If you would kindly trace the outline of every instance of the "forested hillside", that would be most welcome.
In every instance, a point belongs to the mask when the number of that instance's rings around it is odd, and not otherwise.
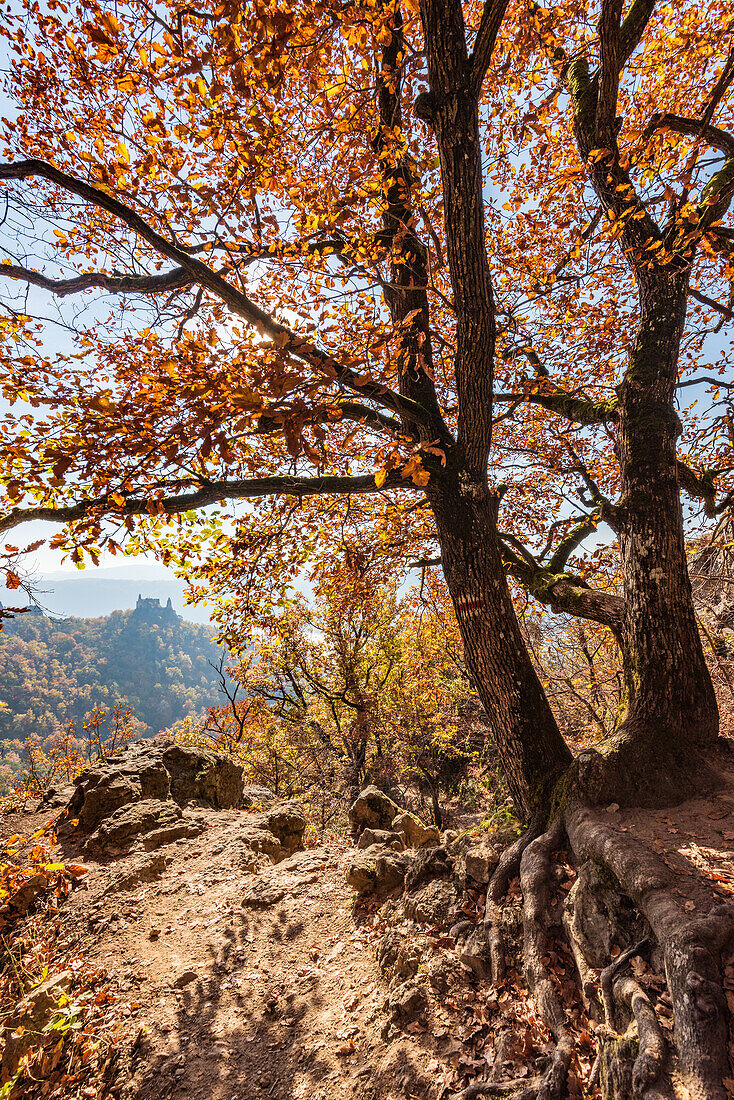
[[[181,620],[171,609],[143,599],[134,611],[116,612],[105,618],[52,620],[40,614],[24,614],[8,622],[0,636],[0,738],[25,741],[32,734],[42,739],[73,718],[80,724],[95,704],[110,706],[119,701],[127,703],[135,719],[144,724],[146,734],[154,734],[188,714],[199,712],[217,700],[217,674],[209,663],[218,661],[220,650],[211,640],[211,628]]]

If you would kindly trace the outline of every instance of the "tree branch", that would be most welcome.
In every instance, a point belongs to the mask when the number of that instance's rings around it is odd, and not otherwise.
[[[618,62],[621,71],[640,42],[654,9],[656,0],[633,0],[629,11],[622,24],[619,34],[619,43]]]
[[[498,403],[516,402],[520,403],[525,402],[537,404],[551,412],[557,413],[572,422],[584,425],[598,424],[612,422],[616,419],[616,399],[599,402],[592,402],[563,393],[550,393],[529,392],[525,393],[497,393],[493,399]]]
[[[363,423],[382,431],[386,431],[395,436],[406,436],[406,430],[402,422],[360,403],[347,400],[338,400],[328,405],[308,411],[267,409],[259,416],[255,434],[272,434],[286,427],[290,416],[300,424],[313,424],[327,422],[338,422],[342,419]],[[410,434],[410,438],[417,438],[414,434]]]
[[[557,573],[564,569],[571,555],[583,541],[587,535],[595,531],[601,519],[601,510],[597,509],[594,513],[585,516],[565,535],[552,555],[548,564],[548,569],[553,573]]]
[[[707,517],[714,518],[724,513],[730,506],[734,493],[729,493],[718,505],[716,499],[716,478],[726,471],[713,469],[705,470],[703,474],[698,474],[679,458],[676,462],[676,469],[680,488],[693,498],[702,500],[704,504],[704,512]]]
[[[622,597],[590,588],[581,578],[565,572],[554,573],[549,566],[532,569],[527,562],[518,557],[507,544],[503,542],[502,551],[506,571],[532,596],[551,607],[556,613],[565,613],[605,625],[616,633],[621,629],[625,603]]]
[[[417,402],[394,392],[382,384],[361,378],[355,371],[339,362],[334,356],[301,337],[263,311],[242,291],[231,284],[221,275],[162,236],[131,208],[105,192],[70,175],[43,161],[34,159],[0,165],[0,180],[25,180],[34,176],[39,176],[111,214],[126,225],[162,255],[173,261],[191,276],[192,281],[207,288],[236,314],[282,349],[358,393],[372,399],[409,420],[434,428],[433,416]]]
[[[24,523],[37,520],[65,524],[108,513],[115,516],[149,515],[153,517],[174,515],[229,500],[254,499],[275,495],[303,498],[316,495],[335,495],[375,493],[393,489],[417,490],[417,486],[408,478],[401,477],[400,470],[390,472],[382,485],[377,486],[374,475],[348,476],[297,477],[288,475],[219,482],[203,486],[192,492],[158,498],[129,498],[121,505],[115,504],[109,495],[85,499],[72,505],[56,507],[42,506],[13,509],[0,519],[0,533],[6,532]]]
[[[143,294],[164,292],[193,285],[196,281],[187,271],[180,267],[159,275],[151,276],[139,275],[117,276],[101,272],[92,272],[80,275],[73,278],[56,280],[22,267],[10,264],[0,264],[0,275],[38,287],[61,297],[91,289],[98,288],[117,293],[139,293]]]
[[[718,149],[728,157],[734,156],[734,137],[728,133],[714,126],[703,123],[699,120],[667,112],[653,114],[645,130],[645,137],[650,136],[653,132],[664,129],[686,136],[700,139],[713,148]]]
[[[476,98],[480,97],[482,84],[491,60],[499,31],[507,9],[509,0],[485,0],[480,24],[471,58],[470,92]]]
[[[615,123],[621,67],[620,62],[620,23],[622,7],[622,0],[602,0],[602,6],[599,27],[600,51],[600,65],[598,77],[598,91],[596,107],[596,132],[599,143],[605,147],[614,148],[616,141],[616,128]]]

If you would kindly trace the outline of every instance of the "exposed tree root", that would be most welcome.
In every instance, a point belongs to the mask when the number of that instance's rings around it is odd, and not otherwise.
[[[455,1100],[470,1100],[482,1096],[501,1096],[513,1100],[561,1100],[567,1093],[578,1024],[568,1018],[561,988],[552,971],[552,959],[558,957],[551,938],[565,933],[576,965],[584,1006],[597,1025],[598,1056],[591,1074],[586,1074],[587,1089],[599,1082],[604,1100],[668,1100],[683,1094],[694,1100],[731,1100],[723,1081],[734,1076],[729,1064],[726,1004],[722,984],[722,954],[734,941],[734,902],[723,902],[707,880],[693,875],[683,877],[647,846],[618,826],[607,812],[575,806],[556,818],[542,835],[538,820],[504,853],[488,886],[484,923],[493,982],[504,982],[506,971],[501,904],[511,879],[519,872],[523,898],[523,966],[527,986],[556,1045],[543,1075],[500,1082],[495,1079],[472,1082]],[[566,842],[579,874],[562,913],[552,903],[556,887],[556,853]],[[673,1008],[673,1035],[665,1033],[655,1005],[669,1018],[669,1010],[658,998],[664,982]]]
[[[473,1083],[456,1096],[455,1100],[474,1100],[481,1096],[494,1096],[506,1098],[506,1100],[537,1100],[542,1081],[542,1077],[516,1079],[503,1082],[487,1081],[481,1081]]]
[[[667,1055],[667,1045],[657,1016],[648,996],[637,982],[630,978],[623,978],[615,982],[614,993],[616,999],[628,1006],[632,1013],[636,1024],[639,1044],[639,1052],[634,1064],[632,1074],[633,1096],[644,1097],[648,1100],[669,1095],[669,1091],[653,1090],[662,1076]]]
[[[715,894],[699,883],[695,901],[688,898],[688,904],[708,912],[693,921],[672,871],[654,853],[609,824],[598,811],[580,809],[566,816],[566,830],[576,858],[597,860],[613,874],[620,888],[646,918],[664,955],[666,980],[673,1004],[678,1075],[694,1100],[727,1100],[723,1080],[729,1076],[726,1011],[721,978],[721,952],[734,936],[734,903],[721,904]],[[634,1095],[650,1095],[650,1085],[659,1079],[662,1068],[664,1042],[652,1005],[649,1010],[631,985],[620,985],[635,1018],[641,1047],[633,1074],[639,1082]]]
[[[538,1100],[559,1100],[563,1093],[573,1052],[573,1043],[566,1025],[565,1010],[548,969],[543,961],[548,949],[546,924],[552,885],[552,852],[561,847],[564,837],[563,821],[558,818],[546,833],[526,846],[521,859],[520,874],[524,900],[523,915],[523,931],[524,939],[523,958],[526,981],[535,999],[542,1017],[554,1036],[556,1047],[551,1063],[538,1092]]]
[[[500,903],[507,890],[510,880],[518,875],[523,854],[528,846],[537,838],[542,830],[542,819],[538,815],[531,822],[527,830],[510,846],[504,851],[488,884],[485,910],[484,927],[491,968],[492,982],[498,983],[504,980],[506,969],[505,948],[501,928],[501,916]]]

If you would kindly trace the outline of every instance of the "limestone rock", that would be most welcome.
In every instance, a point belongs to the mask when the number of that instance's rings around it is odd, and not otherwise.
[[[59,786],[49,786],[35,808],[35,812],[60,809],[66,806],[69,800],[73,795],[75,789],[73,783]]]
[[[437,993],[446,993],[464,987],[466,983],[466,974],[459,961],[453,954],[446,954],[432,959],[428,966],[428,982]]]
[[[391,829],[402,836],[406,847],[414,848],[433,847],[440,845],[441,838],[439,830],[434,826],[425,826],[416,815],[406,811],[395,816],[391,823]]]
[[[444,879],[435,879],[413,894],[408,894],[404,899],[404,911],[407,917],[420,923],[428,923],[444,927],[449,921],[452,910],[459,900],[457,890],[452,883]]]
[[[142,839],[144,846],[150,850],[176,839],[198,835],[204,830],[204,825],[185,813],[171,800],[146,799],[117,809],[104,820],[86,842],[85,849],[91,853],[101,855],[127,848]]]
[[[357,845],[358,850],[362,850],[374,844],[379,844],[387,846],[399,851],[404,848],[404,843],[399,833],[386,830],[372,829],[366,828],[360,835]]]
[[[465,876],[477,883],[484,884],[488,883],[499,861],[499,853],[495,848],[487,846],[476,846],[467,851],[465,857]]]
[[[353,858],[347,873],[347,882],[356,892],[360,897],[375,891],[377,879],[377,855],[384,850],[380,845],[374,844],[368,848],[357,852]]]
[[[454,869],[454,863],[445,848],[441,847],[422,849],[416,853],[406,874],[405,883],[405,891],[413,891],[435,879],[451,876]]]
[[[420,949],[410,937],[403,934],[397,929],[391,929],[382,936],[377,946],[376,956],[379,968],[389,984],[389,988],[394,988],[417,974],[422,962],[422,957]]]
[[[35,902],[46,890],[49,882],[44,874],[36,874],[26,879],[10,896],[7,903],[7,911],[9,915],[25,914],[29,911]]]
[[[260,816],[257,823],[259,827],[267,830],[277,838],[286,853],[293,853],[302,846],[304,834],[308,821],[304,808],[296,800],[290,800],[279,804]]]
[[[404,1025],[421,1020],[426,1014],[428,1007],[428,1000],[426,992],[422,985],[411,978],[397,987],[388,994],[385,1006],[395,1022]]]
[[[242,829],[240,836],[241,842],[254,853],[263,853],[268,856],[271,862],[275,863],[284,858],[286,853],[279,839],[266,829],[251,825],[249,825]]]
[[[456,956],[460,963],[472,971],[478,979],[482,980],[491,977],[491,963],[489,955],[489,951],[483,926],[479,926],[462,942],[457,943]]]
[[[412,859],[408,853],[387,851],[383,851],[376,858],[376,884],[377,892],[388,892],[402,886]]]
[[[247,886],[243,894],[242,905],[254,908],[271,906],[283,899],[287,894],[296,895],[304,889],[318,881],[323,871],[325,861],[323,852],[314,851],[297,853],[261,873],[256,879]]]
[[[263,785],[252,784],[246,785],[243,789],[241,803],[242,808],[247,809],[259,808],[263,806],[268,806],[277,801],[277,797],[271,789]]]
[[[133,889],[144,882],[148,882],[160,877],[165,871],[171,858],[160,852],[154,852],[130,857],[122,868],[112,873],[102,896],[108,895]]]
[[[202,802],[216,809],[228,809],[240,805],[243,791],[243,768],[223,754],[189,746],[167,745],[161,754],[161,762],[169,774],[171,797],[182,807],[191,802]]]
[[[394,818],[401,813],[400,807],[391,799],[375,786],[371,785],[363,789],[350,808],[348,813],[353,835],[357,837],[367,828],[385,830],[389,829]]]
[[[61,998],[69,992],[73,979],[72,971],[63,971],[37,986],[18,1002],[11,1016],[4,1023],[5,1045],[2,1057],[2,1082],[6,1083],[15,1073],[23,1057],[35,1046],[39,1044],[44,1027],[52,1020],[58,1008]]]
[[[219,810],[239,805],[243,792],[242,768],[225,756],[207,750],[155,741],[141,741],[131,745],[123,752],[92,768],[86,770],[77,778],[74,792],[68,803],[63,825],[77,818],[82,832],[92,833],[106,818],[122,807],[150,799],[170,800],[182,807],[194,802],[209,805]]]

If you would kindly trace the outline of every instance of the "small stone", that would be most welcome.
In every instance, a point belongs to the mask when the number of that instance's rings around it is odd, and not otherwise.
[[[196,980],[198,976],[195,970],[186,970],[177,976],[173,982],[173,987],[177,989],[183,988]]]

